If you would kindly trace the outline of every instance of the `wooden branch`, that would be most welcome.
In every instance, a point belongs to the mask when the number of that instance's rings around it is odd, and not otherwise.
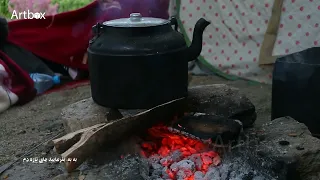
[[[70,158],[72,159],[76,158],[76,161],[65,161],[66,168],[68,172],[70,172],[77,168],[80,165],[89,157],[96,152],[97,152],[100,147],[104,145],[111,144],[116,141],[118,141],[131,135],[136,132],[140,132],[160,122],[166,122],[170,120],[177,114],[182,114],[186,107],[186,98],[181,98],[158,106],[133,116],[126,117],[107,123],[103,123],[99,124],[83,129],[77,131],[66,135],[60,138],[53,140],[54,145],[57,153],[61,154],[62,158],[66,160]]]

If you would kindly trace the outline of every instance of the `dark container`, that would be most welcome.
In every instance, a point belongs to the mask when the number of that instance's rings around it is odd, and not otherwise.
[[[92,96],[93,100],[98,104],[107,107],[121,109],[146,109],[179,98],[187,96],[188,78],[188,62],[197,58],[201,52],[202,46],[202,37],[204,29],[209,25],[208,21],[201,19],[197,22],[194,29],[193,40],[189,48],[187,45],[182,34],[177,31],[178,26],[176,19],[167,20],[156,18],[144,18],[138,13],[133,13],[127,18],[108,21],[102,24],[97,24],[93,29],[96,36],[91,41],[88,50],[88,57]]]
[[[315,47],[277,59],[274,66],[272,92],[272,120],[280,117],[289,116],[306,125],[314,136],[320,137],[320,87],[320,48]]]

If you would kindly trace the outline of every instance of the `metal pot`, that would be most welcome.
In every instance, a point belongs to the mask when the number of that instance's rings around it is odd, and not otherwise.
[[[167,20],[156,18],[142,17],[140,13],[132,13],[129,18],[118,19],[105,22],[94,26],[93,29],[95,36],[90,42],[88,50],[88,59],[91,85],[92,97],[95,102],[102,106],[121,109],[144,109],[153,107],[171,100],[187,96],[188,78],[188,62],[197,58],[201,52],[202,48],[202,37],[204,29],[211,23],[202,18],[196,23],[194,30],[192,44],[188,48],[182,34],[177,31],[178,24],[176,19]]]

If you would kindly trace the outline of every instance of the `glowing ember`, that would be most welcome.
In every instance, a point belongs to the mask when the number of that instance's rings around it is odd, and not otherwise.
[[[206,174],[208,170],[213,168],[220,164],[220,158],[218,154],[214,151],[210,150],[209,145],[202,142],[202,141],[179,135],[172,133],[164,126],[159,126],[148,129],[148,134],[150,139],[142,144],[142,153],[148,160],[151,167],[151,175],[153,180],[159,178],[177,180],[177,179],[192,180],[200,179],[205,178]]]

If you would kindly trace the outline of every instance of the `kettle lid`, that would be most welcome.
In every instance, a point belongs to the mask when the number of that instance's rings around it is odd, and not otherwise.
[[[114,27],[148,27],[161,25],[166,24],[171,22],[168,20],[158,18],[146,17],[141,17],[143,16],[139,13],[131,13],[130,16],[130,18],[124,18],[107,21],[102,24],[104,25]]]

